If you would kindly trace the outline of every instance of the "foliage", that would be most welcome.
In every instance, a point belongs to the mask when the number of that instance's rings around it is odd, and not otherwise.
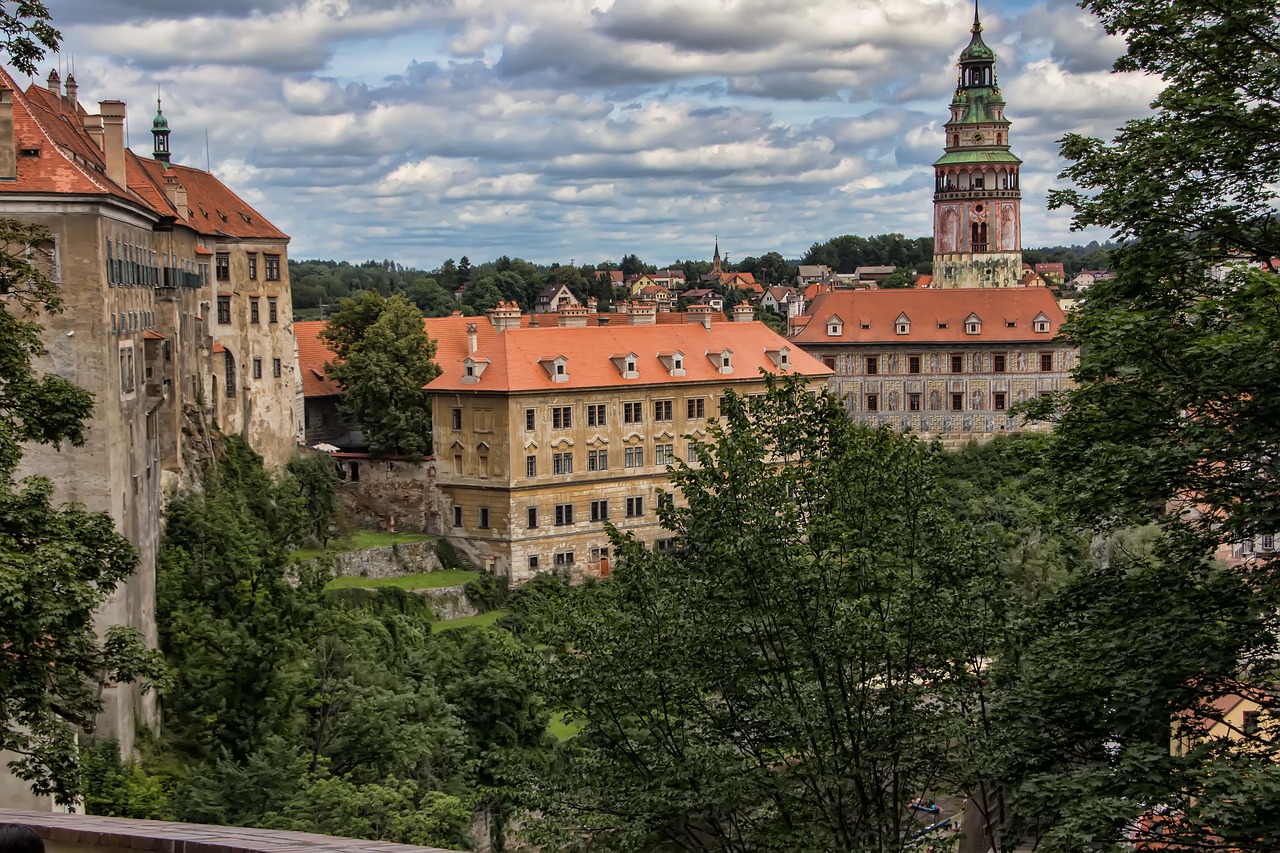
[[[909,288],[913,286],[915,280],[910,270],[900,268],[896,268],[893,272],[880,281],[878,285],[881,289],[898,289]]]
[[[503,607],[508,597],[510,580],[508,576],[499,576],[491,572],[484,572],[466,584],[465,591],[468,600],[485,612]]]
[[[1065,667],[1059,675],[1045,665],[1044,703],[1070,695],[1071,716],[1057,719],[1050,733],[1059,745],[1077,742],[1091,753],[1082,758],[1067,748],[1058,763],[1024,762],[1019,795],[1062,848],[1078,849],[1087,834],[1098,848],[1121,841],[1124,819],[1146,808],[1162,810],[1168,838],[1187,845],[1247,850],[1274,848],[1274,830],[1263,831],[1249,805],[1274,806],[1274,750],[1245,737],[1204,745],[1175,760],[1162,753],[1157,731],[1125,738],[1122,701],[1150,711],[1148,725],[1162,729],[1180,712],[1211,713],[1208,703],[1230,691],[1258,691],[1274,703],[1277,637],[1273,626],[1258,626],[1256,612],[1274,612],[1278,600],[1273,557],[1255,558],[1224,578],[1204,569],[1205,557],[1218,542],[1239,543],[1280,530],[1277,454],[1280,418],[1275,395],[1280,279],[1270,261],[1280,253],[1275,216],[1280,159],[1275,130],[1280,114],[1280,8],[1274,0],[1160,2],[1156,0],[1085,0],[1107,31],[1128,40],[1116,70],[1157,75],[1167,83],[1148,116],[1128,122],[1110,142],[1070,134],[1061,143],[1073,189],[1051,193],[1051,205],[1072,207],[1075,227],[1106,227],[1124,244],[1110,253],[1115,279],[1094,284],[1082,309],[1063,331],[1083,353],[1075,389],[1028,406],[1028,412],[1059,424],[1047,460],[1069,499],[1062,504],[1083,522],[1109,527],[1158,520],[1167,532],[1158,551],[1162,565],[1107,578],[1062,604],[1073,608],[1079,646],[1052,650]],[[1120,746],[1114,758],[1095,751],[1103,732]],[[1104,654],[1112,667],[1081,671]],[[1115,595],[1141,594],[1140,607]],[[1143,647],[1119,654],[1135,637]]]
[[[169,802],[170,792],[162,778],[147,774],[136,760],[121,761],[119,743],[112,739],[105,739],[85,748],[81,753],[80,766],[83,779],[84,809],[87,814],[158,820],[169,819]]]
[[[931,237],[910,239],[901,234],[874,235],[869,238],[852,235],[845,235],[812,245],[800,263],[807,264],[825,264],[838,273],[851,273],[859,266],[889,265],[926,271],[932,268],[933,250],[933,241]]]
[[[773,251],[756,258],[752,257],[745,258],[737,264],[737,271],[753,273],[758,281],[767,286],[772,285],[784,285],[792,283],[796,276],[797,269],[787,262],[780,253]]]
[[[339,509],[337,494],[338,479],[331,459],[327,455],[307,454],[298,456],[289,462],[287,468],[300,498],[308,534],[323,547],[327,547],[338,519]]]
[[[398,295],[385,300],[375,295],[363,294],[359,300],[344,300],[321,334],[334,351],[335,360],[325,370],[343,389],[341,406],[345,415],[360,423],[372,455],[400,455],[418,458],[431,452],[431,404],[423,387],[440,373],[435,361],[435,343],[427,336],[418,310]]]
[[[331,590],[355,587],[374,588],[396,587],[407,590],[422,589],[434,589],[452,586],[464,585],[469,586],[480,578],[476,571],[442,569],[437,571],[383,578],[371,578],[356,576],[344,576],[333,579],[326,588]]]
[[[978,712],[982,668],[1004,608],[1000,582],[990,573],[990,547],[941,508],[935,450],[892,430],[870,430],[850,422],[834,397],[810,395],[794,377],[750,403],[731,393],[725,398],[726,425],[713,424],[696,466],[678,465],[673,479],[688,505],[661,504],[662,522],[675,535],[675,551],[658,553],[614,532],[620,565],[608,583],[569,594],[555,588],[527,622],[527,630],[549,646],[548,701],[584,726],[566,746],[565,763],[536,802],[540,843],[583,834],[593,849],[904,849],[917,828],[907,804],[942,782],[963,788],[976,771],[960,744],[982,725]]]
[[[92,409],[92,396],[58,376],[39,374],[32,362],[44,352],[38,315],[62,310],[57,288],[39,263],[48,234],[40,227],[0,219],[0,651],[0,748],[18,756],[8,765],[39,794],[51,794],[60,805],[75,803],[81,789],[76,740],[78,730],[92,733],[103,687],[114,682],[153,681],[164,676],[159,659],[147,651],[138,632],[115,625],[100,642],[94,630],[94,613],[135,570],[137,555],[130,543],[115,531],[111,517],[73,504],[54,505],[52,484],[45,478],[13,479],[22,454],[21,443],[82,445],[85,421]],[[43,7],[35,4],[18,8],[20,17],[41,13]]]
[[[49,51],[56,52],[61,44],[61,33],[52,26],[50,13],[43,0],[19,0],[15,3],[5,3],[0,9],[0,39],[12,65],[20,73],[34,76],[37,72],[37,64]]]

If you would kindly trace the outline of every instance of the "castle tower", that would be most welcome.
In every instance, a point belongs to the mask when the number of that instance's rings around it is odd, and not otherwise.
[[[958,84],[950,108],[951,114],[946,126],[945,153],[935,163],[933,287],[942,288],[1017,287],[1022,274],[1019,168],[1022,161],[1009,150],[1009,126],[995,68],[995,53],[984,42],[976,3],[970,44],[960,53]]]
[[[153,158],[166,164],[166,167],[170,162],[169,138],[170,132],[167,121],[162,112],[160,99],[157,97],[157,113],[153,121],[152,130],[154,145]]]

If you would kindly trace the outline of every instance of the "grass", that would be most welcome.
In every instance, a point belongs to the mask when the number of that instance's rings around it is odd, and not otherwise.
[[[319,557],[326,553],[340,553],[371,548],[425,541],[433,539],[431,535],[407,533],[394,533],[382,531],[358,530],[349,538],[331,541],[327,549],[316,547],[295,550],[289,557],[294,561],[303,561]]]
[[[371,578],[356,576],[343,576],[334,578],[326,585],[326,589],[368,588],[370,589],[396,587],[407,590],[435,589],[445,587],[462,585],[479,576],[480,572],[458,569],[443,569],[438,571],[386,578]]]
[[[451,620],[434,622],[431,628],[436,632],[477,627],[492,627],[503,616],[508,612],[504,610],[493,610],[478,615]]]
[[[571,722],[566,722],[563,712],[553,712],[548,727],[548,732],[560,742],[564,742],[579,733],[584,726],[582,720],[575,720]]]

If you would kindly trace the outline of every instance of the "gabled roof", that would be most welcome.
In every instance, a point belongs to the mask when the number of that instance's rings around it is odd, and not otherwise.
[[[12,91],[15,140],[18,151],[16,180],[0,182],[0,192],[31,194],[68,194],[112,197],[133,203],[160,216],[174,217],[197,232],[217,238],[225,237],[288,240],[287,236],[209,172],[178,165],[167,167],[161,162],[139,156],[125,148],[125,187],[107,178],[105,156],[84,128],[85,108],[36,83],[21,91],[7,71],[0,67],[0,85]],[[184,221],[165,193],[165,175],[174,176],[186,191],[192,218]],[[22,156],[22,150],[39,151],[37,156]]]
[[[799,344],[864,343],[925,343],[1032,342],[1045,345],[1058,333],[1065,316],[1051,292],[1044,288],[1013,288],[1009,289],[899,289],[850,291],[842,290],[818,294],[810,303],[806,313],[814,317],[827,317],[834,314],[858,319],[844,325],[841,336],[827,336],[827,328],[809,325],[796,331],[791,339]],[[938,321],[912,323],[909,335],[897,335],[895,326],[902,315]],[[978,335],[965,334],[965,320],[971,313],[986,318]],[[1033,320],[1041,312],[1050,320],[1049,333],[1034,333]]]

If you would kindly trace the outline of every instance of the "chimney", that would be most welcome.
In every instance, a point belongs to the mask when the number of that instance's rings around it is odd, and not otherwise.
[[[50,70],[47,80],[47,89],[54,94],[61,96],[62,92],[60,76],[56,68]]]
[[[518,304],[514,301],[508,302],[502,301],[493,309],[487,312],[493,326],[500,332],[512,328],[518,329],[521,324],[521,311]]]
[[[126,104],[118,100],[99,101],[100,113],[103,125],[104,149],[107,177],[122,188],[127,186],[125,166],[126,162],[124,144],[124,124],[126,116]]]
[[[732,318],[734,323],[751,322],[754,317],[754,307],[747,303],[740,303],[732,308]]]
[[[180,217],[187,220],[191,218],[186,189],[173,173],[166,173],[164,177],[164,187],[167,197],[177,210]]]
[[[628,306],[628,318],[631,326],[656,325],[656,305],[633,302]]]
[[[472,355],[477,351],[478,345],[478,326],[474,323],[470,323],[466,326],[468,350],[468,354]]]
[[[69,74],[65,84],[66,95],[70,105],[70,110],[74,113],[78,111],[78,99],[77,97],[78,87],[73,74]]]
[[[712,322],[712,316],[715,312],[711,306],[703,304],[694,304],[687,307],[686,312],[686,320],[690,323],[701,323],[705,329],[710,330]]]
[[[7,181],[16,180],[16,143],[13,118],[13,92],[6,88],[0,88],[0,181]]]
[[[586,327],[588,320],[588,309],[580,306],[563,308],[559,313],[558,324],[562,327]]]
[[[104,150],[104,137],[103,121],[101,115],[86,115],[83,120],[84,126],[87,133],[91,139],[100,151]]]

